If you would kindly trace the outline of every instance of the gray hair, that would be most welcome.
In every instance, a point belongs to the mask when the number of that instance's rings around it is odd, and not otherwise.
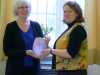
[[[31,4],[26,0],[16,0],[14,4],[14,9],[13,7],[14,14],[15,16],[19,15],[17,13],[18,8],[24,5],[28,6],[29,8],[29,15],[31,11]]]

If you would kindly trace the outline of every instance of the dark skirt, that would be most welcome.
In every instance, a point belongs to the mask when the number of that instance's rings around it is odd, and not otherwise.
[[[33,66],[24,66],[22,62],[20,62],[16,61],[18,62],[13,62],[9,61],[11,62],[8,61],[6,65],[6,70],[5,75],[38,75],[40,70],[40,64],[35,62],[34,61]]]
[[[57,71],[57,75],[87,75],[87,70],[68,70],[66,71]]]
[[[39,71],[41,70],[37,69],[36,69],[32,67],[23,67],[25,68],[20,68],[12,70],[8,69],[6,70],[5,75],[39,75]]]
[[[24,71],[22,75],[41,75],[39,73],[40,69],[35,69],[38,67],[34,68],[30,67],[26,67],[25,66]]]

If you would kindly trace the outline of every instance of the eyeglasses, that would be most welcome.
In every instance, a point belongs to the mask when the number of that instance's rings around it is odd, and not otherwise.
[[[22,6],[18,7],[18,9],[26,9],[30,7],[27,6]]]

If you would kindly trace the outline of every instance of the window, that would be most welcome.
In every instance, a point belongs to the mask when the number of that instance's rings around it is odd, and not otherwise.
[[[41,27],[48,28],[46,27],[51,28],[52,26],[53,29],[51,33],[49,33],[49,36],[51,36],[51,40],[49,45],[52,47],[53,47],[53,43],[54,45],[55,40],[62,32],[62,30],[63,32],[66,27],[67,29],[67,26],[62,24],[64,23],[62,22],[63,18],[63,11],[62,7],[63,9],[63,4],[67,1],[77,1],[79,3],[83,10],[84,12],[84,6],[85,0],[29,0],[27,1],[31,2],[32,10],[29,18],[34,21],[36,21],[40,23]],[[48,57],[48,58],[43,61],[40,62],[43,64],[45,64],[43,68],[47,69],[46,68],[45,66],[48,66],[48,64],[51,64],[51,56]],[[50,65],[49,66],[50,68]]]
[[[48,28],[46,27],[51,28],[52,26],[53,30],[51,34],[48,35],[52,35],[52,40],[54,38],[55,32],[54,34],[56,26],[57,14],[55,13],[57,13],[56,9],[57,5],[56,7],[57,3],[57,0],[41,0],[43,1],[39,0],[28,0],[30,1],[32,6],[32,10],[30,15],[30,19],[34,21],[36,21],[40,23],[41,27]],[[53,45],[52,43],[51,47]]]

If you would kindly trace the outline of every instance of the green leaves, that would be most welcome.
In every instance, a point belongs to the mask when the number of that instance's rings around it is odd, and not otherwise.
[[[43,27],[42,25],[42,28],[44,36],[49,34],[53,29],[53,27],[48,27],[50,26]]]

